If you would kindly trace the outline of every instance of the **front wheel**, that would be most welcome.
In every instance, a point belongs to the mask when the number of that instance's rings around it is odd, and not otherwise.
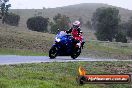
[[[71,58],[75,59],[79,56],[81,52],[81,48],[78,48],[72,51],[74,52],[71,54]]]
[[[50,59],[54,59],[57,55],[58,52],[58,48],[56,46],[52,46],[52,47],[49,52],[49,55]]]

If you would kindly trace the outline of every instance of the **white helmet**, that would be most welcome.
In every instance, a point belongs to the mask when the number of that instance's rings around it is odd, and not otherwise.
[[[80,26],[80,21],[76,21],[74,22],[73,23],[73,27],[75,28],[79,28]]]

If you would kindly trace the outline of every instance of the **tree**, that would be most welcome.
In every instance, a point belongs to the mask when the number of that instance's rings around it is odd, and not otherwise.
[[[8,0],[1,0],[0,3],[1,3],[0,6],[1,13],[2,19],[2,23],[4,24],[6,17],[8,13],[9,7],[11,7],[11,4],[8,4],[6,3],[10,1]]]
[[[125,33],[126,34],[127,34],[128,24],[129,26],[128,22],[121,22],[120,24],[119,22],[118,31]]]
[[[131,16],[127,22],[122,22],[119,26],[120,31],[121,31],[127,35],[127,37],[128,37],[132,38],[132,18]]]
[[[130,17],[130,19],[128,21],[126,27],[127,25],[127,36],[131,38],[132,38],[132,17]]]
[[[51,33],[55,33],[56,34],[58,29],[60,29],[60,32],[62,30],[66,30],[70,29],[70,22],[71,24],[70,18],[64,15],[62,15],[58,13],[53,19],[55,21],[51,23]]]
[[[57,23],[61,18],[62,17],[60,13],[59,13],[54,17],[53,18],[54,22]]]
[[[118,32],[117,28],[118,29],[119,20],[120,22],[119,10],[115,8],[109,8],[111,7],[105,8],[107,7],[101,7],[103,8],[98,8],[94,14],[93,13],[92,21],[92,25],[96,31],[96,33],[97,39],[103,41],[108,41],[106,40],[112,41],[112,40]]]
[[[48,18],[43,18],[42,16],[38,16],[36,17],[32,17],[27,20],[27,28],[30,30],[41,32],[47,32],[48,30],[47,31],[48,22]]]

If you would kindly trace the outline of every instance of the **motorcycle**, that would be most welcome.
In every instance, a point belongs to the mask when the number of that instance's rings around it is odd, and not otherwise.
[[[73,37],[65,32],[64,31],[60,31],[60,33],[59,31],[55,38],[55,45],[54,43],[49,51],[49,55],[50,59],[53,59],[57,57],[58,56],[71,56],[71,58],[75,59],[79,56],[81,52],[81,48],[77,40],[76,43],[74,40],[73,42]]]

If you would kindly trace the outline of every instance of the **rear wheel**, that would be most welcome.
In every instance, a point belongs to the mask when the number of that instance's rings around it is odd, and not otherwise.
[[[56,46],[52,46],[52,47],[49,52],[49,55],[50,59],[54,59],[57,55],[58,52],[58,48]]]
[[[72,51],[74,52],[72,53],[71,58],[75,59],[79,56],[81,52],[81,48],[78,48]]]

